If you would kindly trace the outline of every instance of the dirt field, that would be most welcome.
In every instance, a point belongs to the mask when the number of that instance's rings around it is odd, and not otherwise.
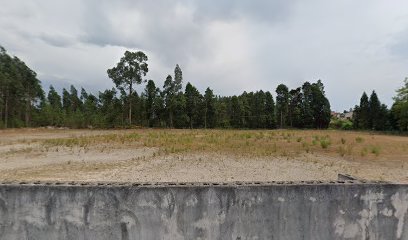
[[[338,173],[350,174],[363,179],[401,182],[408,183],[408,137],[377,135],[362,132],[281,130],[262,131],[232,130],[159,130],[151,129],[129,130],[75,130],[53,129],[0,130],[0,181],[32,181],[37,180],[68,181],[173,181],[177,182],[186,181],[192,182],[239,181],[308,180],[336,180]]]

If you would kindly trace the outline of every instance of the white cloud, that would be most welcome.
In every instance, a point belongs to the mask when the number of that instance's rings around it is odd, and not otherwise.
[[[50,0],[24,1],[4,0],[0,9],[0,43],[12,54],[19,56],[36,71],[45,84],[69,87],[68,83],[89,88],[94,92],[114,86],[106,76],[106,69],[114,66],[126,49],[146,51],[149,57],[149,79],[156,80],[156,85],[161,87],[167,74],[172,73],[176,62],[181,65],[186,83],[190,81],[202,91],[209,85],[218,94],[239,94],[243,91],[264,90],[273,92],[279,83],[284,83],[293,88],[299,86],[305,81],[324,80],[326,91],[334,109],[343,110],[357,104],[362,92],[375,89],[383,102],[390,104],[395,91],[407,75],[408,51],[406,45],[408,33],[408,1],[395,1],[391,4],[387,1],[325,1],[321,0],[307,1],[231,1],[119,1],[54,1]]]

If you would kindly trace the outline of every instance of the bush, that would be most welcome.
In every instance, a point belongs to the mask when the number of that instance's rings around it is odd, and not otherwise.
[[[356,139],[355,139],[357,143],[361,143],[364,142],[364,138],[360,137],[356,137]]]
[[[341,127],[342,130],[352,130],[353,128],[353,123],[351,121],[347,120],[345,121],[344,121]]]
[[[353,124],[350,120],[346,119],[347,120],[339,119],[332,119],[329,126],[331,129],[344,130],[352,130],[353,128]]]
[[[328,148],[330,144],[331,144],[330,139],[326,138],[322,138],[320,141],[320,144],[323,149],[324,149]]]
[[[377,156],[381,155],[380,154],[380,147],[376,146],[372,146],[371,149],[371,153],[375,154]]]

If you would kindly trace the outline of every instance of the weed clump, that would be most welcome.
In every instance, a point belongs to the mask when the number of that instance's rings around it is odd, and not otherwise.
[[[329,138],[325,137],[320,139],[320,144],[323,149],[327,149],[331,144],[331,142]]]
[[[360,154],[363,158],[364,157],[367,155],[368,151],[369,150],[365,147],[361,150]]]
[[[339,155],[342,157],[344,157],[346,155],[347,151],[345,147],[343,146],[339,146],[338,151]]]
[[[381,151],[380,147],[376,146],[371,146],[371,153],[377,156],[381,155],[380,154],[380,149]]]

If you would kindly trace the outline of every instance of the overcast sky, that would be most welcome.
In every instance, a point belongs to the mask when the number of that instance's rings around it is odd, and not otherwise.
[[[274,92],[278,84],[283,83],[292,88],[299,86],[305,81],[314,81],[322,79],[333,110],[341,111],[357,105],[362,92],[376,90],[382,102],[390,105],[396,89],[402,86],[404,78],[408,76],[408,1],[344,0],[279,1],[267,0],[187,0],[150,0],[140,1],[68,0],[64,1],[46,0],[31,1],[19,0],[0,0],[0,45],[4,46],[10,54],[18,56],[36,71],[46,90],[51,83],[59,89],[74,84],[78,89],[82,86],[94,93],[114,86],[105,71],[114,66],[126,50],[141,50],[147,53],[149,60],[149,72],[147,78],[153,79],[161,88],[166,76],[173,71],[177,63],[182,67],[185,84],[188,80],[202,92],[209,85],[217,95],[233,95],[248,91],[264,90]]]

